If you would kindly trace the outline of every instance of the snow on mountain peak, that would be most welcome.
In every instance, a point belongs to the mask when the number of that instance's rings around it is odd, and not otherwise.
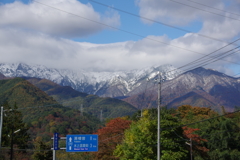
[[[152,78],[156,77],[159,71],[163,73],[164,78],[169,80],[179,75],[182,72],[170,65],[155,66],[127,71],[107,72],[89,72],[82,70],[57,69],[52,68],[48,68],[42,65],[36,65],[20,63],[2,63],[0,66],[0,73],[4,74],[7,77],[30,77],[43,78],[48,79],[54,82],[64,86],[70,86],[75,89],[79,91],[84,92],[91,94],[96,94],[105,87],[114,87],[125,91],[122,91],[124,95],[136,87],[140,85],[142,80],[146,80],[148,78],[152,79]]]

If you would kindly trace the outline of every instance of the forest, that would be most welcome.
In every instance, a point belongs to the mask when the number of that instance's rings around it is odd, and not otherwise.
[[[62,160],[68,159],[111,160],[119,159],[124,160],[134,159],[135,160],[148,160],[157,159],[157,109],[147,109],[137,112],[131,116],[120,117],[107,119],[104,124],[93,118],[90,120],[84,116],[75,116],[75,112],[62,109],[56,108],[55,112],[51,111],[48,112],[38,120],[31,123],[24,123],[22,119],[23,116],[16,105],[11,106],[5,102],[4,107],[9,110],[4,117],[1,155],[1,159],[8,159],[12,156],[16,159],[28,160],[32,159],[37,160],[44,159],[48,160],[52,159],[52,142],[51,138],[54,132],[58,132],[62,137],[68,134],[97,134],[99,138],[98,152],[69,153],[64,150],[58,150],[56,153],[57,159]],[[186,160],[190,159],[199,160],[237,160],[240,156],[240,134],[239,130],[240,120],[240,114],[238,108],[232,113],[227,113],[222,106],[222,113],[218,113],[210,108],[204,107],[195,107],[188,105],[184,105],[174,109],[169,109],[162,107],[160,111],[161,115],[161,130],[160,128],[161,156],[161,160]],[[65,143],[63,140],[59,145],[64,147]],[[59,114],[64,111],[66,114]],[[15,133],[18,128],[20,131]]]

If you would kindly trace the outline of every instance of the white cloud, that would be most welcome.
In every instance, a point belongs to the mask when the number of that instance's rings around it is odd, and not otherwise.
[[[232,3],[228,8],[222,0],[222,2],[218,0],[202,0],[199,2],[207,6],[205,6],[199,5],[190,1],[186,0],[181,1],[173,0],[136,0],[136,4],[139,6],[140,10],[139,12],[140,16],[146,17],[150,19],[162,21],[167,22],[174,25],[187,25],[192,21],[210,19],[223,18],[220,16],[216,15],[217,14],[223,15],[228,17],[228,13],[222,12],[212,8],[217,8],[221,10],[228,9],[233,12],[239,13],[239,9],[236,8],[236,3]],[[151,21],[143,20],[146,23],[152,23]],[[212,12],[217,13],[215,15],[208,12]],[[182,5],[185,4],[187,5]],[[193,7],[188,7],[191,6]],[[211,7],[206,7],[209,6]],[[202,11],[205,10],[207,11]]]
[[[81,43],[66,39],[60,38],[54,38],[44,34],[13,29],[0,29],[0,55],[1,59],[0,62],[19,62],[41,64],[55,68],[62,68],[83,69],[104,71],[119,70],[126,70],[140,68],[147,66],[156,65],[171,64],[177,67],[192,61],[204,55],[194,53],[189,51],[162,44],[149,39],[153,39],[159,41],[163,41],[172,45],[177,46],[201,53],[207,54],[223,45],[222,43],[209,40],[208,43],[195,35],[188,34],[183,37],[171,41],[167,36],[148,36],[147,38],[134,42],[135,41],[120,42],[122,43],[103,44]],[[221,66],[228,63],[221,60]],[[216,63],[212,65],[215,69],[219,65]]]
[[[224,45],[224,43],[202,37],[198,35],[189,33],[177,39],[170,39],[167,35],[161,36],[150,36],[138,41],[130,41],[106,44],[97,44],[76,42],[62,37],[79,37],[89,35],[104,29],[104,27],[62,12],[57,11],[35,3],[26,5],[19,2],[0,6],[0,62],[19,62],[41,64],[55,68],[62,68],[83,69],[104,71],[119,70],[126,70],[140,68],[147,66],[169,64],[171,64],[177,67],[184,65],[204,55],[198,53],[208,54]],[[182,25],[194,20],[198,17],[202,18],[203,27],[199,33],[204,34],[208,36],[230,41],[240,33],[240,23],[237,21],[220,17],[208,16],[204,13],[189,8],[185,10],[182,5],[177,7],[174,3],[168,5],[167,0],[160,1],[156,0],[139,0],[140,13],[147,17],[155,19],[164,19],[169,22]],[[94,11],[91,5],[84,5],[77,1],[73,0],[66,1],[56,0],[49,1],[45,0],[40,1],[73,13],[115,26],[119,25],[119,16],[116,12],[108,11],[102,15]],[[212,64],[206,67],[218,69],[221,71],[230,72],[230,70],[225,67],[231,63],[224,61],[220,61]],[[215,0],[210,2],[205,0],[201,3],[203,3],[224,8],[224,3],[219,3]],[[230,56],[227,61],[239,62],[239,57],[235,56]],[[166,45],[160,42],[167,43],[171,45]],[[168,8],[170,12],[166,12]],[[237,7],[229,6],[231,8]]]
[[[50,35],[59,36],[70,38],[74,38],[78,37],[87,36],[96,33],[108,27],[94,22],[104,23],[103,24],[114,26],[118,26],[120,23],[120,17],[115,11],[114,14],[108,14],[102,15],[94,11],[93,7],[89,4],[83,4],[76,0],[39,0],[28,4],[24,4],[18,1],[16,1],[13,3],[2,5],[0,5],[0,27],[15,27],[19,28],[32,30],[45,33]],[[72,13],[72,14],[65,13],[67,12]],[[41,4],[43,4],[49,5],[47,6]]]

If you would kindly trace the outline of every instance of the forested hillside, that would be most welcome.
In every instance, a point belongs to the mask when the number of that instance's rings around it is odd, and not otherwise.
[[[105,125],[100,124],[99,119],[86,113],[82,113],[78,110],[59,105],[55,100],[42,91],[23,79],[19,78],[4,80],[0,81],[1,102],[4,106],[3,129],[3,138],[1,154],[1,158],[9,159],[10,155],[11,142],[14,143],[14,156],[23,159],[38,159],[42,157],[47,160],[52,158],[51,146],[52,142],[51,138],[54,132],[58,132],[62,138],[68,134],[98,134],[99,138],[99,152],[70,154],[63,150],[57,152],[57,157],[59,160],[70,159],[103,159],[118,159],[122,160],[127,159],[156,159],[157,153],[157,109],[142,110],[143,112],[138,111],[134,115],[111,119],[105,121]],[[167,109],[163,107],[161,110],[161,159],[166,160],[186,160],[192,158],[198,160],[203,160],[222,159],[235,160],[239,158],[240,154],[240,138],[239,130],[240,122],[238,108],[235,108],[235,113],[227,113],[222,106],[221,115],[210,108],[202,107],[193,107],[189,105],[184,105],[174,109]],[[79,96],[79,93],[72,91],[72,96]],[[48,91],[57,89],[53,87],[46,87]],[[61,141],[60,145],[64,147],[65,143]],[[89,96],[81,93],[84,98]],[[13,136],[14,142],[10,138]]]
[[[15,79],[0,80],[0,104],[2,104],[4,108],[3,127],[6,127],[7,122],[15,123],[14,118],[9,120],[7,115],[9,114],[13,117],[17,115],[15,111],[18,111],[22,115],[20,119],[25,124],[24,126],[28,128],[26,133],[30,136],[28,140],[28,147],[32,148],[35,140],[41,139],[41,143],[46,143],[49,145],[52,143],[51,138],[54,132],[58,132],[61,136],[65,136],[67,134],[85,134],[94,132],[101,124],[98,118],[92,116],[86,113],[82,113],[78,110],[62,106],[56,102],[53,98],[49,96],[43,91],[33,85],[29,82],[21,78],[13,78]],[[3,134],[9,134],[7,129]],[[7,142],[4,147],[10,147]],[[14,131],[20,128],[13,128]]]
[[[128,103],[125,102],[118,99],[111,98],[109,97],[103,98],[95,95],[91,95],[77,91],[68,86],[61,86],[49,80],[36,78],[24,78],[26,79],[31,83],[42,90],[46,93],[51,96],[59,103],[66,107],[77,109],[92,115],[100,118],[101,111],[102,113],[102,118],[104,119],[108,118],[119,117],[127,115],[131,115],[137,111],[137,109]]]

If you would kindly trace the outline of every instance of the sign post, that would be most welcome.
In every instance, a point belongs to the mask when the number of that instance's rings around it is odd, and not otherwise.
[[[57,159],[56,158],[56,150],[59,150],[58,144],[60,143],[58,143],[59,139],[59,134],[58,133],[54,133],[53,144],[53,160]]]
[[[66,151],[69,152],[97,152],[98,150],[98,135],[94,135],[92,134],[90,135],[67,135],[66,142]]]

